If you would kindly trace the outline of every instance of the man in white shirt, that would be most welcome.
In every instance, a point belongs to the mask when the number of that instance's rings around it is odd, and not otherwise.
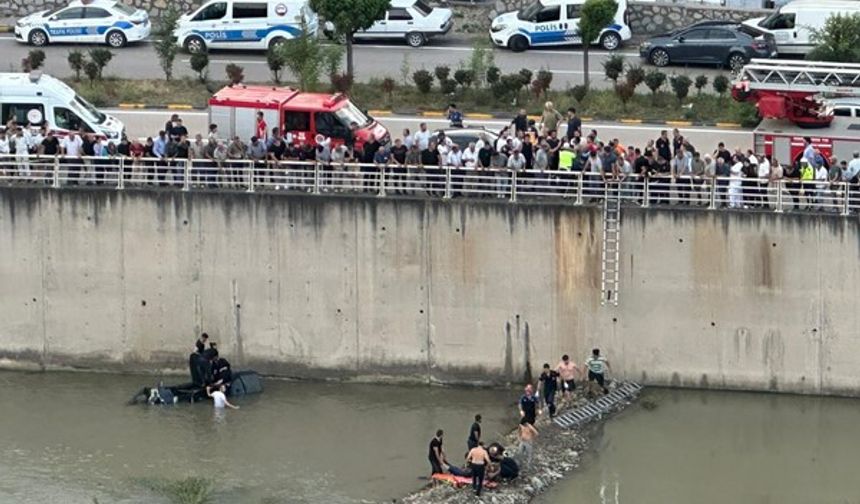
[[[433,134],[427,129],[427,124],[422,122],[419,126],[419,131],[413,135],[413,140],[418,146],[421,151],[425,150],[429,147],[429,142]]]
[[[457,144],[453,144],[450,149],[446,158],[445,164],[449,167],[454,169],[462,167],[462,155]]]
[[[843,176],[845,181],[852,183],[855,183],[854,179],[860,172],[860,151],[855,151],[853,154],[853,159],[848,163],[846,171]]]
[[[475,168],[476,162],[477,162],[478,150],[475,143],[472,141],[462,153],[461,158],[463,166],[471,169]]]
[[[69,179],[79,179],[83,167],[83,163],[81,159],[81,154],[83,142],[75,131],[69,131],[68,136],[61,141],[61,151],[64,157],[63,163],[68,165],[67,170]]]
[[[238,410],[239,406],[234,405],[229,402],[226,397],[226,388],[224,385],[220,385],[216,391],[212,391],[210,387],[206,387],[207,395],[213,399],[213,405],[216,410],[224,409],[225,407]]]
[[[0,130],[0,175],[7,176],[6,169],[10,160],[8,158],[11,152],[10,147],[10,141],[7,137],[6,130]]]
[[[18,168],[18,174],[22,177],[29,177],[30,173],[29,156],[29,139],[24,134],[24,130],[19,126],[15,135],[11,142],[15,149],[15,155]]]

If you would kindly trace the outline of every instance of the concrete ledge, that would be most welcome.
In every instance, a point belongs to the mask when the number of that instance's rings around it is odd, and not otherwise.
[[[9,33],[14,31],[14,25],[0,24],[0,33]]]

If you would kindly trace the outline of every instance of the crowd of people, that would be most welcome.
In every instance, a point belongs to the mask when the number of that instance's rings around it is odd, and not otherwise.
[[[485,132],[466,145],[460,145],[442,130],[433,133],[424,122],[414,131],[405,128],[400,136],[384,144],[375,138],[358,145],[353,134],[341,142],[319,135],[310,140],[296,138],[277,127],[269,128],[259,113],[254,135],[247,139],[236,136],[225,138],[213,123],[206,134],[191,135],[178,114],[174,114],[155,136],[144,139],[123,138],[118,144],[99,140],[92,133],[72,132],[60,138],[44,127],[27,127],[10,121],[0,135],[0,174],[36,178],[30,167],[41,158],[62,156],[70,180],[81,179],[97,183],[118,167],[116,159],[125,159],[124,170],[131,180],[153,183],[181,179],[186,161],[191,161],[196,185],[229,186],[247,180],[241,171],[253,165],[258,171],[258,183],[269,183],[274,187],[309,189],[310,184],[296,183],[301,161],[314,163],[325,173],[321,185],[333,185],[338,172],[352,173],[360,189],[374,190],[383,171],[393,192],[412,192],[419,185],[440,188],[433,176],[447,172],[452,179],[452,195],[493,193],[502,198],[509,191],[513,172],[521,185],[570,196],[577,180],[582,179],[588,196],[598,196],[608,188],[618,188],[626,199],[655,204],[678,202],[743,208],[773,206],[778,193],[798,208],[835,210],[848,187],[859,193],[860,151],[849,160],[825,155],[806,137],[803,152],[796,160],[779,160],[751,149],[731,149],[720,141],[713,150],[696,148],[678,129],[660,131],[657,137],[640,146],[625,145],[618,138],[604,139],[596,129],[584,130],[574,107],[563,115],[548,101],[538,122],[522,110],[497,135]],[[452,103],[447,114],[452,127],[462,127],[463,115]]]
[[[482,416],[477,413],[469,429],[463,466],[450,462],[443,446],[444,431],[440,428],[430,442],[428,457],[431,468],[431,475],[448,474],[459,477],[471,477],[472,488],[476,495],[481,495],[485,481],[510,480],[519,477],[520,467],[527,469],[532,464],[536,440],[540,434],[535,425],[539,417],[546,412],[551,419],[557,412],[557,395],[560,391],[560,403],[571,404],[577,380],[585,381],[589,395],[595,394],[594,389],[605,394],[609,393],[605,374],[611,370],[609,362],[596,347],[584,362],[584,370],[580,368],[565,354],[554,368],[546,362],[536,384],[529,383],[525,385],[523,394],[518,402],[519,423],[517,427],[518,448],[509,451],[499,442],[485,443],[481,428]]]

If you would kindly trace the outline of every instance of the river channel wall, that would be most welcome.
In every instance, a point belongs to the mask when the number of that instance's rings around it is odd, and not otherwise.
[[[235,365],[282,376],[483,383],[517,381],[567,352],[581,362],[594,345],[606,351],[616,376],[648,384],[854,395],[860,385],[860,337],[857,332],[860,229],[856,218],[788,214],[623,208],[620,306],[600,306],[602,213],[600,208],[482,201],[438,201],[379,198],[90,190],[4,189],[0,191],[0,360],[5,367],[80,368],[130,371],[181,370],[198,332],[208,331]]]

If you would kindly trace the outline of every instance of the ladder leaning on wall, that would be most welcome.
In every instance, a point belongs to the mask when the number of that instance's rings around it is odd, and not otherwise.
[[[620,188],[618,183],[610,183],[606,185],[603,212],[603,235],[601,289],[601,305],[605,306],[608,302],[617,307],[618,303],[620,245]]]

